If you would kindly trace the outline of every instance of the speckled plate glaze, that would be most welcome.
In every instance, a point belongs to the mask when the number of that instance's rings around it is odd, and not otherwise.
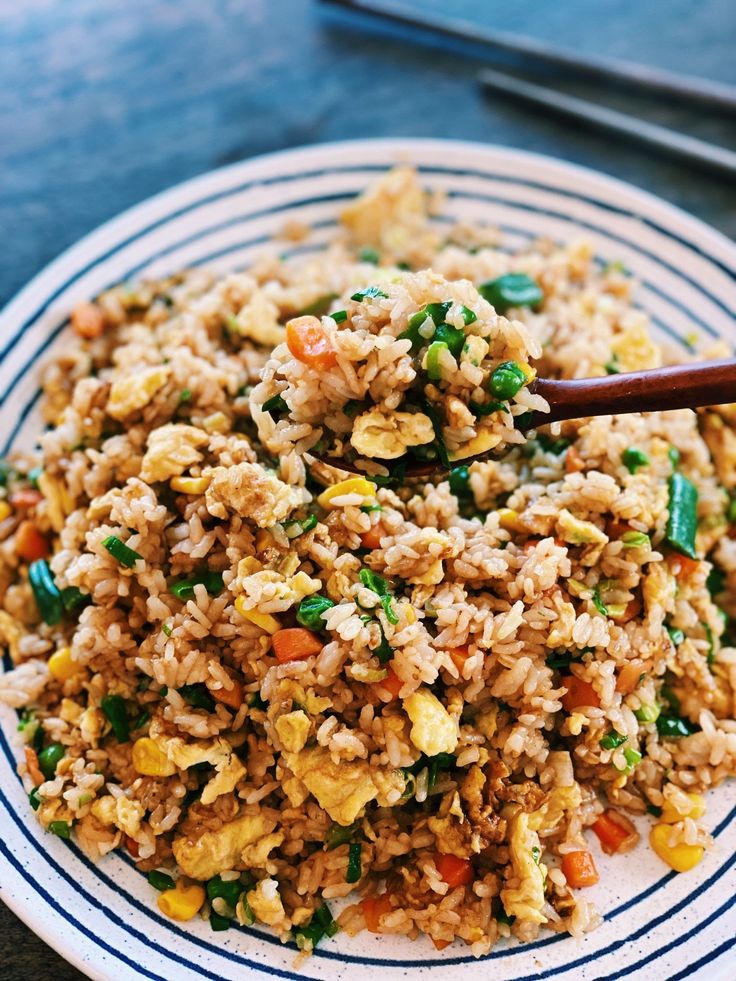
[[[225,271],[243,267],[289,219],[306,222],[316,230],[309,240],[288,250],[293,254],[314,250],[331,237],[340,207],[389,166],[406,161],[419,167],[426,187],[446,192],[440,223],[469,220],[501,226],[508,249],[541,235],[562,241],[584,236],[593,241],[598,262],[621,261],[640,279],[637,301],[651,316],[656,329],[680,344],[690,334],[736,340],[734,316],[736,247],[712,229],[658,199],[605,176],[552,159],[493,146],[433,140],[383,140],[324,145],[265,156],[211,173],[156,196],[100,228],[61,256],[29,284],[5,310],[0,329],[0,385],[2,418],[0,453],[34,442],[40,430],[38,366],[74,342],[67,323],[72,305],[118,281],[138,276],[157,276],[201,263]],[[545,932],[532,944],[503,943],[478,962],[458,943],[438,953],[425,938],[415,942],[371,935],[327,941],[297,973],[293,966],[296,950],[260,928],[213,933],[205,921],[179,925],[160,916],[151,887],[125,856],[114,854],[95,867],[76,846],[44,833],[34,820],[16,772],[15,713],[3,709],[0,718],[0,897],[42,938],[90,977],[112,981],[179,981],[302,977],[333,981],[372,981],[374,977],[455,981],[481,977],[502,981],[618,979],[735,978],[736,930],[736,784],[709,795],[707,817],[716,844],[696,870],[682,876],[669,871],[643,844],[629,855],[608,859],[593,845],[602,883],[586,892],[605,916],[602,926],[581,940]]]

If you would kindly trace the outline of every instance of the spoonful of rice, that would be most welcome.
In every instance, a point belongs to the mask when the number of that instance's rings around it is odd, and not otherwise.
[[[469,281],[448,281],[432,271],[398,274],[389,281],[354,292],[344,306],[321,318],[310,315],[297,316],[286,324],[285,342],[276,347],[251,395],[251,409],[262,443],[277,456],[296,450],[344,471],[388,475],[399,467],[407,477],[426,476],[499,453],[525,441],[527,431],[544,424],[591,416],[695,407],[736,401],[736,360],[712,361],[580,379],[539,378],[531,364],[542,356],[542,347],[524,323],[496,314],[494,281],[476,289]],[[543,299],[537,284],[523,273],[503,276],[506,300],[510,290],[518,304],[533,307]]]

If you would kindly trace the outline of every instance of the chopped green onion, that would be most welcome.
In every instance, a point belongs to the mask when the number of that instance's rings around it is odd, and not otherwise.
[[[439,382],[441,378],[441,371],[440,360],[442,355],[446,350],[449,354],[449,349],[447,343],[439,341],[433,341],[428,348],[426,358],[426,370],[428,379],[433,382]]]
[[[508,412],[506,404],[499,401],[493,400],[488,403],[483,404],[470,401],[469,407],[472,413],[477,417],[483,417],[499,411]]]
[[[618,365],[618,356],[614,353],[611,358],[604,366],[605,371],[609,375],[614,375],[620,373],[620,368]]]
[[[134,721],[132,727],[133,730],[138,730],[150,720],[150,713],[147,709],[143,709],[138,716]]]
[[[213,931],[219,932],[227,930],[231,927],[231,918],[223,916],[217,913],[214,910],[210,912],[209,920],[210,926]]]
[[[681,453],[676,447],[672,446],[668,450],[668,457],[673,468],[673,469],[677,467],[681,460]]]
[[[712,665],[715,660],[715,646],[713,632],[709,625],[706,623],[700,623],[703,627],[706,637],[708,643],[707,660],[708,665]]]
[[[664,738],[678,738],[688,736],[694,733],[697,729],[687,720],[680,717],[669,715],[660,715],[656,721],[657,732]]]
[[[104,696],[101,702],[101,709],[111,724],[113,732],[118,742],[123,743],[128,742],[130,738],[129,725],[126,706],[124,699],[118,694]]]
[[[634,710],[634,714],[637,720],[645,724],[656,722],[661,712],[661,707],[656,703],[652,705],[643,705],[638,709]]]
[[[376,249],[371,247],[364,247],[359,250],[358,257],[360,261],[377,265],[380,261],[380,255]]]
[[[380,664],[385,664],[392,660],[394,655],[394,649],[389,645],[379,621],[379,629],[381,636],[381,642],[373,651]]]
[[[642,754],[637,750],[631,747],[626,747],[623,751],[624,758],[626,762],[626,766],[623,768],[615,767],[625,774],[630,774],[642,759]]]
[[[33,487],[38,488],[38,482],[40,477],[43,473],[43,469],[41,466],[37,466],[29,470],[27,474],[27,480],[31,483]]]
[[[621,459],[623,463],[627,468],[631,474],[635,474],[638,469],[649,465],[650,461],[648,456],[642,451],[633,447],[629,447],[623,451]]]
[[[621,539],[622,543],[625,548],[641,548],[643,547],[650,548],[651,544],[649,536],[645,533],[634,531],[629,531],[624,533]]]
[[[300,603],[297,611],[296,618],[298,623],[307,628],[314,631],[323,630],[325,626],[324,620],[322,614],[336,605],[331,599],[319,594],[314,594],[303,599]]]
[[[453,468],[450,472],[448,480],[450,491],[458,498],[467,496],[470,492],[469,482],[470,478],[469,470],[466,465],[461,465]]]
[[[331,314],[330,315],[334,321],[338,324],[345,322],[347,319],[347,313],[344,309],[339,311],[336,311]]]
[[[57,821],[52,821],[48,826],[48,831],[57,836],[68,841],[71,837],[71,831],[70,824],[65,821],[59,820]]]
[[[533,860],[535,864],[539,865],[541,858],[541,848],[538,846],[533,846],[531,849],[531,853]]]
[[[668,517],[666,527],[666,538],[669,544],[677,551],[691,558],[696,559],[695,544],[695,538],[697,527],[697,514],[698,492],[696,488],[689,479],[679,472],[674,472],[669,479],[669,488]]]
[[[392,597],[389,595],[382,595],[381,600],[382,605],[387,621],[393,625],[396,625],[399,621],[399,617],[395,612],[392,605]]]
[[[360,842],[349,844],[348,862],[346,874],[346,882],[351,884],[359,881],[362,874],[361,856],[362,850],[362,846]]]
[[[714,563],[710,571],[706,580],[706,585],[711,596],[715,596],[724,591],[726,583],[726,576],[723,570]]]
[[[42,802],[41,798],[39,794],[39,787],[34,787],[30,792],[28,796],[31,807],[35,812],[39,807]]]
[[[179,688],[178,692],[193,706],[210,712],[214,711],[215,705],[215,701],[206,685],[202,683],[186,685]]]
[[[194,596],[194,587],[197,585],[204,585],[208,593],[215,595],[223,590],[223,586],[222,573],[207,570],[191,578],[183,580],[173,584],[169,588],[171,593],[184,602]]]
[[[338,294],[334,293],[329,293],[319,297],[312,303],[300,311],[299,315],[304,315],[321,316],[327,314],[331,303],[337,298]]]
[[[362,821],[358,820],[347,826],[344,826],[334,823],[329,828],[325,838],[325,843],[328,850],[332,850],[351,841],[351,840],[359,831],[362,825]]]
[[[423,404],[423,410],[432,423],[435,434],[435,444],[440,461],[447,470],[451,469],[447,449],[444,442],[441,422],[437,412],[433,405],[426,399]],[[375,481],[375,477],[371,478]]]
[[[167,637],[171,637],[173,632],[173,628],[169,624],[165,623],[162,626],[162,630]]]
[[[271,413],[279,414],[288,413],[289,407],[280,393],[271,397],[264,402],[262,407],[264,411]]]
[[[13,474],[13,469],[4,459],[0,459],[0,486],[6,486],[9,478]]]
[[[520,365],[514,361],[508,361],[499,365],[492,373],[489,384],[490,393],[497,399],[508,400],[514,397],[527,382],[527,377]]]
[[[302,520],[298,519],[294,519],[282,522],[282,525],[287,537],[292,540],[313,529],[318,524],[316,515],[310,514],[307,518]]]
[[[359,571],[359,578],[362,584],[374,592],[381,597],[390,595],[387,580],[372,570],[364,567]]]
[[[332,916],[327,904],[323,903],[315,912],[307,924],[294,929],[293,935],[298,948],[303,951],[312,951],[325,936],[332,937],[339,929]]]
[[[379,512],[383,510],[382,505],[377,503],[372,504],[362,505],[361,504],[360,509],[363,513],[368,513]]]
[[[685,634],[681,629],[668,626],[665,627],[672,642],[675,646],[679,646],[685,639]]]
[[[358,302],[361,302],[368,298],[387,298],[388,295],[383,290],[376,286],[370,286],[351,295],[351,300]]]
[[[90,596],[82,592],[75,586],[63,588],[60,593],[61,600],[64,611],[69,612],[88,604],[91,600]]]
[[[578,659],[580,653],[576,652],[561,651],[552,653],[547,657],[545,662],[548,667],[559,670],[567,667],[574,661]]]
[[[602,737],[599,741],[601,748],[608,750],[612,750],[617,748],[626,742],[628,737],[615,731],[611,731]]]
[[[51,626],[58,624],[62,618],[63,610],[62,596],[54,581],[51,571],[45,559],[40,559],[33,562],[29,567],[28,574],[29,580],[38,609],[44,622]]]
[[[192,397],[192,392],[190,388],[186,388],[181,391],[179,398],[179,403],[182,404],[191,401]]]
[[[125,545],[121,539],[116,536],[112,535],[106,537],[101,544],[120,564],[128,568],[132,568],[142,557],[139,553]]]
[[[175,888],[175,880],[169,875],[159,870],[155,869],[149,872],[147,878],[149,884],[155,889],[162,892]]]
[[[53,743],[38,753],[38,761],[39,767],[46,778],[50,781],[55,775],[58,764],[65,755],[65,747],[59,743]]]
[[[602,602],[598,586],[596,586],[593,592],[592,601],[596,609],[602,616],[607,617],[609,613],[607,606]]]
[[[526,307],[536,309],[540,306],[544,298],[544,294],[538,284],[529,276],[523,273],[509,273],[481,284],[478,288],[479,293],[493,306],[497,313],[504,314],[509,308]]]
[[[234,909],[237,904],[244,887],[239,879],[223,881],[219,874],[209,880],[206,885],[206,891],[208,899],[211,903],[214,899],[222,898],[228,906]]]
[[[452,326],[446,323],[441,323],[436,329],[434,336],[434,342],[445,343],[453,356],[457,359],[460,357],[466,339],[466,335],[463,331]]]
[[[555,439],[545,434],[539,434],[535,440],[544,452],[550,452],[558,456],[568,448],[573,441],[564,437]]]
[[[647,812],[657,818],[661,817],[662,813],[663,813],[662,808],[656,805],[649,803],[646,807]]]
[[[460,309],[462,314],[465,325],[467,326],[477,321],[477,316],[474,312],[464,305],[461,305]]]

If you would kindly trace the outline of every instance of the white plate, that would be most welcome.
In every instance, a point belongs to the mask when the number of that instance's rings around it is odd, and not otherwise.
[[[407,160],[420,168],[425,186],[447,191],[441,221],[464,219],[501,225],[507,247],[541,235],[564,241],[585,235],[602,262],[620,260],[640,278],[637,300],[651,315],[657,329],[680,341],[691,333],[736,341],[733,306],[736,247],[721,235],[668,204],[617,181],[559,161],[498,147],[429,140],[380,140],[316,146],[257,158],[192,180],[146,202],[100,228],[55,261],[29,284],[5,310],[0,331],[1,454],[16,445],[33,443],[42,425],[38,413],[38,364],[74,341],[65,325],[73,303],[131,276],[160,274],[200,263],[226,270],[243,266],[291,218],[314,225],[316,236],[290,252],[310,250],[330,236],[340,206],[390,165]],[[295,952],[262,929],[213,933],[206,922],[177,925],[159,915],[152,890],[128,860],[114,854],[95,867],[73,846],[40,831],[15,772],[15,714],[5,709],[0,714],[0,896],[36,933],[89,976],[99,979],[169,981],[305,977],[329,980],[372,981],[378,971],[384,978],[436,978],[445,981],[491,975],[495,981],[554,978],[563,981],[609,978],[734,978],[731,948],[736,942],[736,788],[733,783],[708,796],[708,817],[717,845],[694,871],[681,876],[667,871],[643,843],[631,854],[601,862],[601,885],[587,891],[606,917],[602,926],[581,940],[545,933],[533,944],[499,946],[478,963],[459,942],[439,954],[425,938],[413,943],[386,937],[339,937],[324,943],[297,975],[292,968]]]

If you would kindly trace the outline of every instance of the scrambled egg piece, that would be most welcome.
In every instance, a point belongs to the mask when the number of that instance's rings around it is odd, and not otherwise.
[[[374,408],[355,419],[350,441],[357,451],[369,458],[392,459],[402,456],[410,446],[421,445],[432,442],[435,437],[434,428],[430,418],[421,413],[395,412],[388,417],[380,409]]]
[[[482,454],[494,449],[502,440],[502,436],[497,433],[493,433],[487,430],[481,430],[475,436],[458,448],[448,453],[448,456],[451,462]]]
[[[450,815],[443,817],[430,817],[427,822],[428,828],[436,835],[438,851],[444,854],[453,854],[462,858],[470,858],[474,852],[471,846],[471,835],[465,832],[460,823]]]
[[[256,343],[273,349],[285,339],[285,328],[279,324],[278,319],[279,309],[262,291],[256,290],[246,305],[242,307],[237,315],[228,319],[227,325],[229,330],[252,340]]]
[[[514,875],[512,882],[518,880],[518,884],[502,888],[500,895],[506,914],[539,924],[546,923],[547,919],[541,911],[545,903],[544,891],[545,865],[535,863],[532,849],[536,848],[541,850],[539,836],[530,826],[529,815],[520,811],[510,821],[510,854]]]
[[[429,756],[434,756],[442,752],[453,753],[456,748],[459,736],[458,725],[435,695],[427,689],[420,689],[404,699],[403,707],[413,724],[410,733],[411,742],[419,750]]]
[[[265,836],[254,843],[245,847],[242,852],[241,857],[242,863],[249,868],[264,868],[273,849],[278,847],[283,843],[285,836],[283,832],[274,832]]]
[[[402,253],[411,246],[412,239],[425,228],[426,210],[424,194],[417,181],[415,173],[411,168],[396,168],[384,176],[342,211],[341,220],[358,244],[381,247],[395,253]]]
[[[17,662],[19,654],[19,641],[24,635],[25,631],[22,625],[5,611],[0,610],[0,646],[7,646],[12,662]]]
[[[106,409],[109,416],[121,421],[146,406],[167,381],[171,371],[166,365],[148,368],[113,382],[111,387]]]
[[[221,738],[207,741],[198,741],[187,743],[179,737],[170,738],[159,736],[153,740],[158,747],[178,769],[187,769],[199,763],[207,762],[216,768],[216,774],[204,787],[201,798],[203,804],[209,805],[220,795],[231,792],[237,784],[246,774],[246,768],[234,752],[230,743]]]
[[[64,481],[43,471],[38,478],[38,487],[46,500],[48,517],[53,529],[58,533],[63,529],[66,518],[74,509],[74,500]]]
[[[665,612],[672,612],[674,609],[677,586],[676,578],[671,574],[666,563],[653,563],[648,566],[648,573],[643,577],[642,589],[645,611],[661,606]]]
[[[529,814],[529,826],[533,831],[554,829],[566,812],[575,810],[581,806],[582,797],[579,785],[557,787],[550,791],[547,799],[541,808]]]
[[[252,574],[243,580],[243,610],[247,611],[253,607],[260,605],[265,600],[269,602],[276,600],[280,605],[280,609],[285,609],[292,605],[296,604],[306,597],[320,590],[322,586],[321,580],[310,578],[305,572],[301,571],[290,577],[285,577],[279,572],[271,570],[264,570]]]
[[[659,347],[652,339],[645,323],[639,322],[631,325],[613,338],[611,344],[611,349],[617,358],[618,365],[622,371],[628,372],[661,367],[661,351]]]
[[[240,861],[243,850],[272,832],[276,826],[275,822],[259,814],[242,816],[214,831],[206,831],[194,841],[185,837],[180,837],[173,842],[172,849],[176,860],[184,873],[194,879],[205,880],[230,869]]]
[[[275,476],[268,473],[259,465],[245,462],[229,467],[217,466],[210,471],[211,482],[206,492],[206,507],[210,514],[221,519],[227,519],[228,509],[252,521],[261,528],[267,528],[285,519],[301,502],[300,490],[291,487]]]
[[[609,539],[596,525],[591,522],[579,519],[574,516],[566,509],[562,509],[559,515],[556,526],[560,537],[566,542],[572,544],[598,544],[603,545],[607,543]]]
[[[251,909],[258,920],[272,927],[288,927],[288,921],[278,889],[277,881],[269,878],[260,881],[255,888],[247,894],[247,899]]]
[[[145,814],[145,808],[139,801],[131,800],[124,796],[116,798],[115,805],[115,823],[127,836],[134,837],[140,830],[141,822]]]
[[[111,795],[106,795],[96,799],[91,805],[90,810],[93,816],[106,826],[113,825],[116,819],[116,803],[115,798]]]
[[[288,752],[297,753],[305,747],[309,733],[311,724],[307,715],[303,712],[298,710],[286,714],[278,718],[275,724],[276,731],[284,750]]]
[[[333,762],[329,750],[321,747],[315,747],[296,754],[286,752],[284,759],[289,768],[317,800],[319,804],[335,822],[343,826],[349,826],[359,816],[366,804],[377,798],[381,799],[391,789],[403,789],[404,781],[400,773],[375,773],[367,761],[357,760],[337,763]]]
[[[201,799],[202,804],[209,805],[219,796],[232,792],[238,783],[246,774],[246,769],[241,760],[233,753],[225,764],[218,768],[215,776],[211,778],[202,790]]]
[[[172,477],[181,475],[187,468],[203,459],[197,447],[204,446],[209,440],[208,434],[197,427],[181,424],[168,424],[153,430],[149,435],[146,452],[143,458],[140,474],[141,479],[147,482],[164,481]]]

